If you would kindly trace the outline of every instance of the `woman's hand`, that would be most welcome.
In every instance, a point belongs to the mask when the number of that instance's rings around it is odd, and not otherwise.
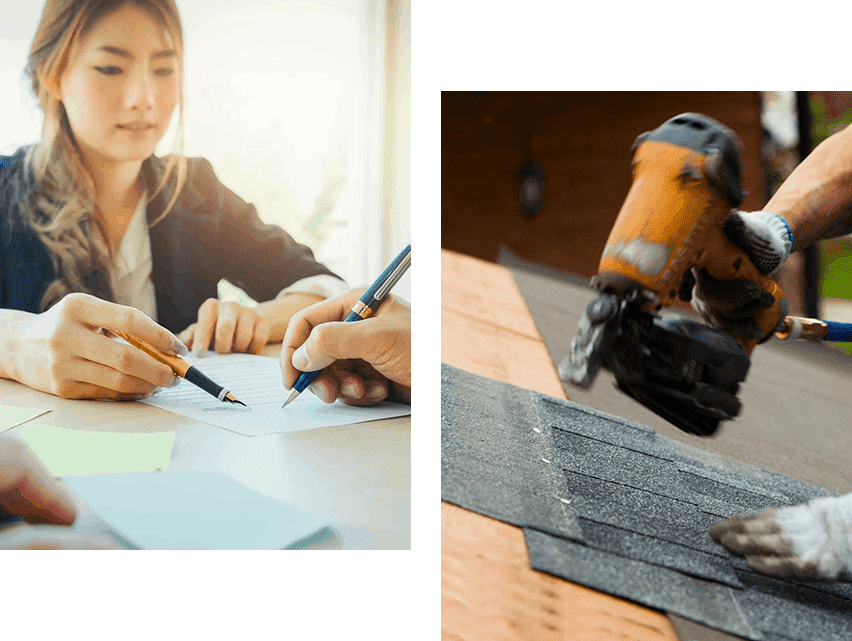
[[[173,334],[136,309],[105,301],[89,295],[76,293],[68,295],[46,312],[36,315],[22,314],[20,319],[3,328],[12,332],[2,344],[10,357],[5,372],[12,378],[27,386],[65,398],[74,399],[93,398],[119,400],[134,400],[148,396],[158,388],[172,385],[176,378],[171,369],[135,347],[108,338],[102,331],[112,329],[133,335],[166,353],[185,354],[186,349]]]
[[[327,404],[338,399],[349,405],[372,405],[386,399],[410,403],[411,395],[411,331],[410,308],[399,299],[391,296],[382,304],[376,316],[353,323],[340,323],[363,293],[363,288],[350,291],[312,306],[294,315],[284,337],[281,353],[282,380],[285,388],[290,389],[301,371],[314,371],[325,369],[311,384],[310,389]]]
[[[200,306],[197,321],[179,333],[178,337],[196,354],[202,353],[212,348],[219,353],[240,352],[258,353],[269,342],[271,325],[269,318],[261,314],[257,310],[232,301],[222,302],[214,298],[209,298]]]

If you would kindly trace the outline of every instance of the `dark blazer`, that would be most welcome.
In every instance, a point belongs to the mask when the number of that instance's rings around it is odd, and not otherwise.
[[[217,297],[217,282],[223,278],[243,289],[256,301],[272,300],[279,291],[301,279],[320,274],[337,276],[315,260],[310,249],[298,243],[280,227],[263,223],[258,216],[255,207],[245,202],[219,182],[209,161],[192,157],[188,162],[187,181],[172,210],[150,230],[150,238],[158,322],[173,332],[179,332],[197,320],[197,311],[205,299]],[[20,203],[33,184],[31,172],[25,172],[23,158],[26,148],[21,148],[11,157],[0,157],[0,307],[38,313],[40,301],[47,287],[56,277],[54,265],[44,245],[23,218]],[[149,194],[153,193],[164,171],[164,161],[154,156],[143,162],[142,172]],[[174,191],[166,187],[148,202],[147,213],[149,223],[159,217]]]

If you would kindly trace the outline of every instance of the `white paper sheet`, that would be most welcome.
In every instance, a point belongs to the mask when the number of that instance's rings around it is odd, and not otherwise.
[[[247,404],[249,408],[227,402],[221,402],[184,379],[174,388],[164,388],[152,397],[142,402],[248,436],[299,431],[382,419],[410,414],[410,406],[392,403],[384,403],[370,407],[352,407],[339,402],[325,404],[307,390],[285,408],[281,407],[288,393],[282,386],[280,364],[277,358],[235,353],[222,355],[209,351],[203,358],[185,357],[209,378],[232,392],[235,397]]]

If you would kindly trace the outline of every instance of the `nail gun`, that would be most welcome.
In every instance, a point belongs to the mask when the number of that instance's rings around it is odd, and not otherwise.
[[[743,200],[740,156],[742,145],[735,133],[717,121],[699,114],[685,113],[638,137],[631,150],[633,182],[610,234],[592,284],[599,295],[588,304],[567,357],[559,366],[559,378],[588,389],[602,366],[614,374],[616,387],[686,432],[704,436],[714,435],[721,422],[740,413],[739,384],[745,380],[754,346],[783,329],[789,307],[778,283],[759,272],[744,252],[730,242],[722,231],[722,222]],[[704,268],[715,280],[749,279],[771,295],[774,303],[756,317],[764,337],[748,340],[734,337],[693,319],[659,311],[670,306],[679,293],[694,282],[686,272]]]

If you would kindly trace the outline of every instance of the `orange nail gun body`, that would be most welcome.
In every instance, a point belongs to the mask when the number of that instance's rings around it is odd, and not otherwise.
[[[722,231],[722,221],[743,200],[739,151],[741,143],[734,133],[716,121],[698,114],[682,114],[636,139],[632,154],[633,183],[608,239],[593,285],[600,295],[588,305],[568,357],[560,366],[560,377],[582,387],[590,386],[601,366],[613,372],[617,386],[683,430],[700,435],[713,435],[720,422],[739,414],[740,404],[735,395],[748,370],[752,350],[760,340],[735,339],[713,328],[684,317],[657,312],[671,305],[683,285],[689,286],[688,270],[704,268],[716,280],[749,279],[773,296],[774,305],[756,317],[765,337],[770,336],[787,315],[787,304],[780,286],[757,270],[744,252],[731,243]]]

